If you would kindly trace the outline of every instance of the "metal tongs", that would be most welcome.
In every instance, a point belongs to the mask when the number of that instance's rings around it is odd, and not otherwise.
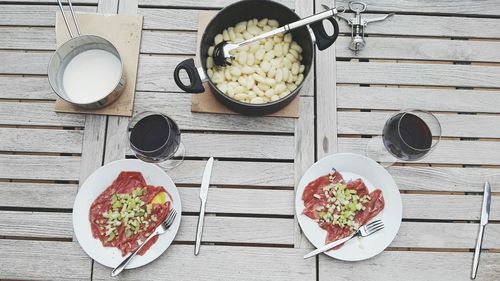
[[[345,20],[351,27],[351,42],[348,48],[355,52],[355,56],[365,47],[366,43],[364,36],[365,29],[369,23],[380,21],[383,21],[389,17],[394,15],[394,13],[389,14],[381,17],[366,19],[362,18],[361,13],[366,11],[367,4],[360,2],[349,2],[348,6],[350,10],[356,13],[355,18],[349,18],[344,14],[339,13],[335,16]]]

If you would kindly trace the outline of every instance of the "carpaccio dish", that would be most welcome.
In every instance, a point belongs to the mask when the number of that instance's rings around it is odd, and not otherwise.
[[[328,174],[320,177],[311,182],[306,186],[302,196],[305,207],[303,213],[308,217],[316,221],[322,229],[327,230],[326,244],[343,238],[348,236],[380,213],[384,208],[384,198],[380,189],[375,189],[370,193],[362,180],[358,179],[345,182],[340,172],[334,169]],[[339,245],[333,249],[341,248],[344,245]]]
[[[172,198],[163,186],[154,186],[146,184],[145,180],[140,172],[130,171],[122,171],[109,187],[100,194],[91,205],[89,212],[89,219],[91,226],[93,237],[100,240],[105,247],[114,247],[119,248],[123,256],[135,250],[155,229],[166,217],[169,212],[173,202]],[[158,236],[151,239],[138,254],[142,255],[157,241]]]

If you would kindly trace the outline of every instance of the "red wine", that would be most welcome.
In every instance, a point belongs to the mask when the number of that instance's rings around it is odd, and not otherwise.
[[[383,141],[386,148],[392,155],[402,160],[407,161],[418,160],[427,154],[430,150],[432,146],[432,133],[425,121],[416,115],[411,113],[398,113],[387,121],[384,127],[383,134]]]
[[[144,160],[157,161],[166,159],[174,155],[178,148],[180,143],[180,131],[176,123],[168,117],[160,114],[153,114],[140,119],[131,130],[130,135],[130,141],[133,149],[138,156],[143,156],[149,159],[142,159]]]

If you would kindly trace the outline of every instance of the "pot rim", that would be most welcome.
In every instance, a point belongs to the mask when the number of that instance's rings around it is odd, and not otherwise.
[[[206,78],[206,80],[209,84],[217,93],[219,95],[225,98],[230,101],[243,106],[259,108],[270,107],[296,97],[298,93],[309,76],[309,73],[311,72],[312,62],[307,73],[304,77],[303,81],[298,85],[296,89],[286,96],[277,100],[262,104],[254,104],[242,102],[230,97],[219,90],[208,76],[207,71],[205,67],[206,64],[201,57],[201,44],[205,41],[206,33],[206,27],[203,33],[199,47],[200,49],[200,54],[201,69]],[[242,3],[243,2],[251,1],[270,2],[288,10],[297,16],[298,19],[302,18],[291,9],[283,4],[282,3],[270,0],[242,0],[233,3],[225,7],[216,14],[210,21],[207,25],[207,27],[224,11],[229,8]],[[314,41],[311,35],[309,27],[305,27],[308,29],[307,38],[314,50]],[[314,61],[314,54],[312,54],[312,58]]]
[[[53,54],[52,54],[47,67],[47,73],[50,86],[54,93],[60,98],[69,103],[73,104],[77,106],[88,107],[93,107],[93,105],[98,104],[102,101],[106,99],[112,94],[118,90],[118,91],[122,92],[124,88],[124,84],[122,87],[121,84],[122,80],[126,79],[124,71],[124,64],[120,53],[114,44],[113,44],[108,40],[100,36],[89,34],[83,34],[78,36],[71,38],[56,49]],[[51,77],[57,74],[60,70],[60,68],[54,73],[50,71],[50,69],[54,59],[58,53],[63,47],[71,42],[83,38],[81,37],[93,38],[97,38],[97,40],[101,40],[113,48],[116,52],[115,56],[117,57],[120,62],[120,77],[111,91],[102,97],[94,101],[89,102],[85,103],[80,103],[69,100],[64,97],[57,91],[53,85]],[[115,100],[117,97],[104,105],[97,106],[97,108],[101,108]],[[81,47],[86,44],[79,44],[77,48]],[[103,49],[97,48],[95,48],[101,50]]]

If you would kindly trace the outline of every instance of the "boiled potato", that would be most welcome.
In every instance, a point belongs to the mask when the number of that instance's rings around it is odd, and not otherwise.
[[[265,18],[260,20],[256,19],[241,22],[224,30],[214,38],[214,45],[208,48],[207,73],[209,77],[219,90],[230,97],[242,102],[257,104],[262,104],[276,101],[287,96],[301,84],[304,78],[305,65],[301,64],[303,48],[294,40],[291,33],[277,35],[234,50],[232,64],[222,67],[218,67],[214,64],[213,57],[214,46],[223,40],[238,43],[281,26],[277,20]]]

